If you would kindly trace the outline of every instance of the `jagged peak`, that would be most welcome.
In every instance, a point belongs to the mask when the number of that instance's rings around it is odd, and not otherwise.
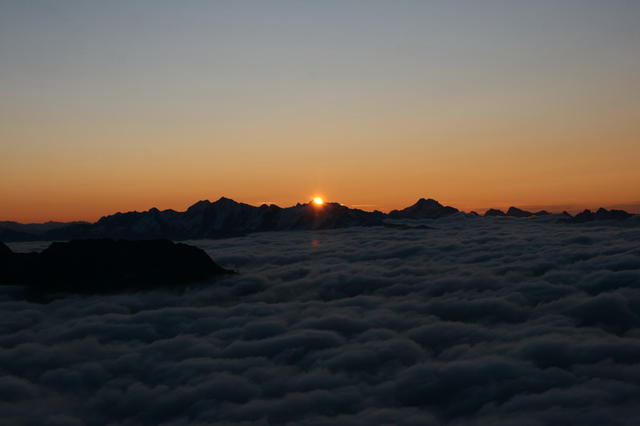
[[[223,206],[231,206],[241,204],[234,200],[223,196],[218,199],[214,202],[207,200],[201,200],[197,202],[188,208],[186,212],[191,212],[191,213],[204,210],[214,206],[218,207]]]
[[[222,195],[219,199],[214,202],[215,203],[226,202],[230,202],[237,203],[234,200],[223,196]]]
[[[506,213],[507,216],[518,217],[526,217],[533,216],[533,213],[529,211],[518,208],[516,207],[512,206],[510,207],[509,207]]]
[[[484,216],[506,216],[506,213],[499,209],[491,208],[487,210],[486,210],[484,214]]]
[[[211,204],[216,205],[236,205],[241,204],[232,199],[223,196]]]
[[[212,204],[209,200],[201,200],[188,207],[187,212],[191,212],[201,210],[206,208]]]
[[[392,218],[430,218],[432,219],[451,215],[457,213],[458,209],[444,205],[433,199],[420,198],[416,203],[401,210],[393,210],[388,214]]]
[[[414,206],[423,207],[444,207],[441,203],[434,199],[430,198],[424,199],[426,198],[420,198],[414,205]]]

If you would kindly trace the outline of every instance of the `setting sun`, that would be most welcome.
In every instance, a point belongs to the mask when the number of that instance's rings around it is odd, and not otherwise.
[[[312,201],[316,206],[322,206],[324,204],[324,200],[320,197],[314,197]]]

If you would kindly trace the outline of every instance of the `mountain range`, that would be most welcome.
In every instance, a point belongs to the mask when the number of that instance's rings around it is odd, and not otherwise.
[[[206,200],[199,201],[184,211],[150,209],[142,212],[135,211],[104,216],[94,223],[82,222],[63,223],[59,222],[49,222],[42,224],[22,224],[15,222],[0,222],[0,241],[64,240],[82,238],[169,239],[178,240],[233,237],[255,232],[293,230],[332,229],[356,226],[380,226],[394,220],[439,219],[450,216],[476,217],[481,216],[474,212],[466,213],[450,206],[445,206],[435,200],[422,198],[409,207],[386,214],[379,211],[366,211],[347,207],[338,203],[326,203],[321,206],[307,203],[284,208],[272,204],[268,205],[254,206],[223,197],[214,202]],[[603,220],[623,220],[633,215],[621,210],[601,209],[594,213],[588,210],[574,216],[564,212],[560,220],[569,223],[579,223]],[[483,216],[501,216],[519,218],[550,215],[546,210],[534,213],[511,206],[506,212],[490,208]]]

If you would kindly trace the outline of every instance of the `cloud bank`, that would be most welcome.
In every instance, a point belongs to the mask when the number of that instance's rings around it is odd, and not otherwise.
[[[566,226],[541,218],[525,219],[495,218],[478,221],[452,218],[429,223],[433,229],[368,228],[255,234],[241,238],[193,242],[206,250],[222,266],[239,270],[242,274],[182,291],[160,291],[106,296],[61,298],[45,305],[26,302],[17,288],[0,286],[0,412],[6,424],[25,425],[289,424],[306,425],[363,424],[470,425],[633,424],[637,418],[640,389],[640,231],[634,226]],[[12,244],[13,250],[38,248],[37,243]]]

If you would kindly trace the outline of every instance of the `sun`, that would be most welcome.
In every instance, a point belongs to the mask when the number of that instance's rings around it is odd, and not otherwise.
[[[314,205],[318,206],[322,206],[325,202],[324,201],[321,197],[314,197],[312,201]]]

